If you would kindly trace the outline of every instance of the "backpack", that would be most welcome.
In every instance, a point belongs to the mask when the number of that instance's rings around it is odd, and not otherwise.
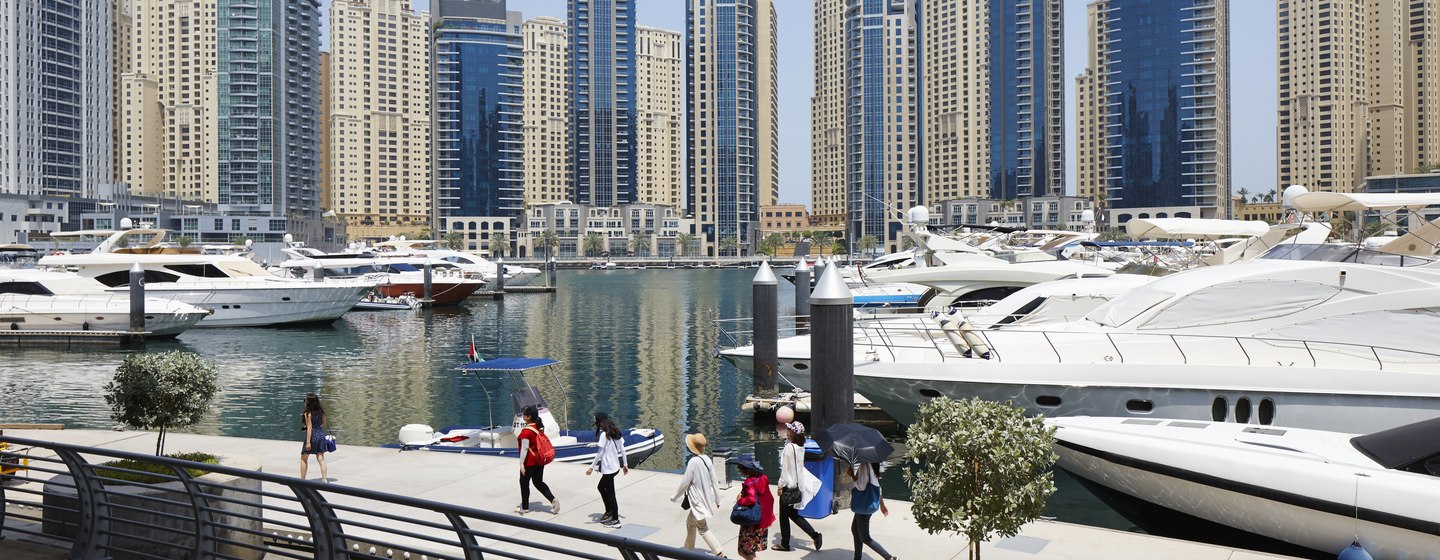
[[[539,459],[539,465],[545,465],[550,464],[555,459],[555,451],[549,438],[543,433],[528,426],[524,429],[533,431],[537,434],[534,452]]]

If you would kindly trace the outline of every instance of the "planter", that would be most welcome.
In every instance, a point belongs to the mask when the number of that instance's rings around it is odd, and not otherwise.
[[[117,484],[106,485],[112,518],[109,556],[117,560],[148,558],[192,558],[196,546],[194,512],[189,505],[191,501],[180,482],[170,482],[152,488]],[[212,513],[215,538],[241,542],[258,548],[254,549],[225,542],[217,543],[215,553],[229,557],[258,560],[264,556],[261,521],[234,517],[238,514],[258,517],[263,513],[257,504],[232,502],[224,500],[209,500],[209,507],[225,513]],[[44,485],[43,533],[61,538],[74,539],[77,535],[79,501],[73,488],[63,485],[74,485],[71,476],[57,476]],[[246,502],[257,502],[261,483],[255,479],[211,473],[195,479],[209,484],[204,487],[205,494]],[[221,457],[221,464],[229,467],[260,471],[259,462],[250,456]],[[130,523],[163,526],[165,531]]]

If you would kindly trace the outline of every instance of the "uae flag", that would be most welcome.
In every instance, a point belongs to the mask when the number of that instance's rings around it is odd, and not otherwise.
[[[476,349],[473,337],[470,342],[468,350],[468,356],[471,362],[478,362],[483,361]]]

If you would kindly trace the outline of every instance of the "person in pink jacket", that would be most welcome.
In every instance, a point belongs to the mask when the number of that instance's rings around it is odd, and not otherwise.
[[[769,481],[760,464],[751,456],[743,455],[730,460],[745,478],[736,504],[740,506],[750,506],[758,503],[761,509],[761,515],[759,524],[740,526],[738,542],[738,554],[747,560],[755,560],[758,551],[766,548],[768,537],[768,527],[775,521],[774,498],[769,486]]]

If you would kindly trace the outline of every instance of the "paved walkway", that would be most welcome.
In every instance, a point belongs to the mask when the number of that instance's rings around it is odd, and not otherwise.
[[[339,452],[327,455],[331,482],[508,513],[519,500],[515,460],[439,453],[411,452],[341,445]],[[981,549],[986,560],[1089,559],[1262,560],[1282,557],[1158,537],[1041,520],[1026,526],[1019,536],[987,542]],[[616,479],[624,536],[677,546],[684,541],[684,512],[668,500],[680,482],[680,474],[634,470]],[[871,535],[900,559],[965,559],[966,543],[962,537],[928,534],[916,526],[908,503],[888,499],[890,517],[875,516]],[[178,433],[167,435],[168,452],[201,450],[219,455],[244,455],[257,459],[265,472],[298,476],[299,442],[208,436]],[[546,479],[562,503],[562,514],[552,517],[544,505],[530,516],[595,530],[606,530],[594,520],[603,509],[595,485],[599,478],[584,476],[585,466],[558,463],[546,468]],[[5,435],[143,453],[153,453],[155,437],[152,433],[85,430],[7,430]],[[810,542],[797,530],[794,552],[764,551],[761,559],[843,560],[852,558],[848,511],[811,523],[826,536],[826,550],[812,551]],[[0,558],[23,560],[56,557],[55,550],[0,539]],[[723,520],[714,524],[729,556],[735,558],[736,528]],[[722,500],[732,504],[738,487],[722,493]],[[310,476],[318,479],[319,470],[312,462]],[[778,524],[770,529],[772,543],[778,533]],[[865,558],[876,558],[868,550]]]

